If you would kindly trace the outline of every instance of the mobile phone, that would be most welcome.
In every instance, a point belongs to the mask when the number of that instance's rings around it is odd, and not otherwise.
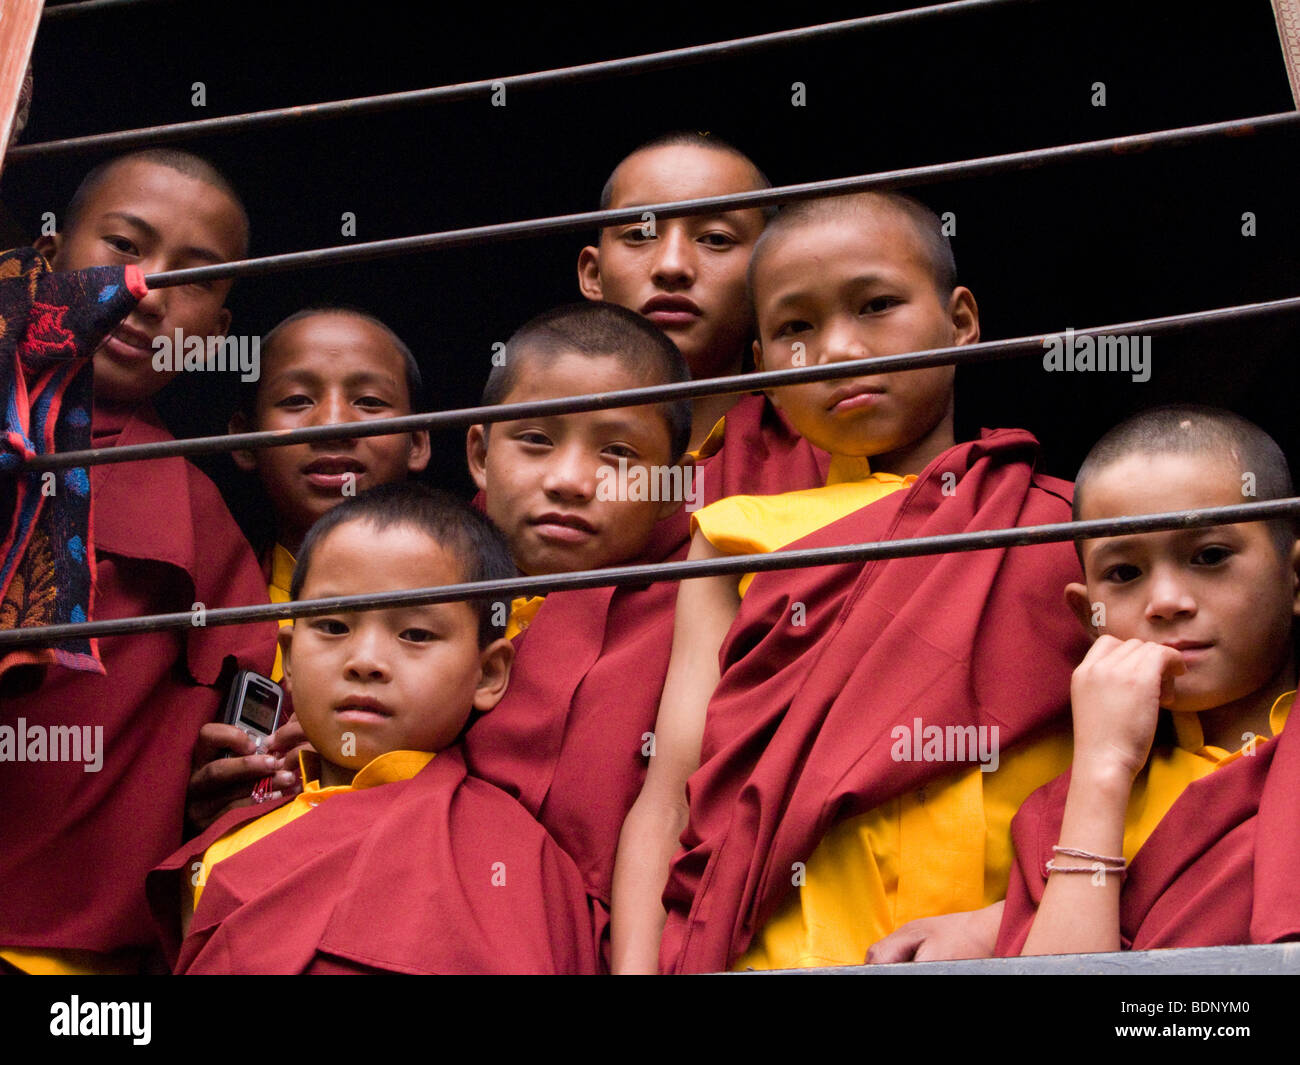
[[[260,752],[265,747],[268,739],[276,730],[280,723],[283,694],[282,688],[268,678],[250,670],[242,670],[234,677],[225,709],[224,722],[236,726],[254,739]]]

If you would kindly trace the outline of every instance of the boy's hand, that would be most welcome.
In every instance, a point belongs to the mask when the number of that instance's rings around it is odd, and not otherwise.
[[[1071,687],[1076,764],[1103,770],[1124,770],[1130,783],[1145,763],[1151,749],[1160,705],[1173,696],[1174,678],[1187,671],[1180,652],[1163,645],[1136,639],[1121,641],[1107,634],[1099,637],[1073,675]]]
[[[934,961],[992,957],[1005,903],[1001,901],[979,910],[942,915],[910,921],[876,943],[867,951],[866,964],[883,964],[917,961]]]
[[[220,723],[208,723],[201,728],[192,756],[192,772],[187,793],[186,814],[188,823],[196,834],[204,830],[227,811],[253,803],[252,792],[257,783],[273,774],[274,791],[284,794],[295,794],[301,787],[297,771],[297,751],[307,745],[305,734],[294,717],[271,736],[263,753],[257,753],[255,741],[244,731],[234,726]],[[232,752],[236,757],[224,758],[226,752]]]

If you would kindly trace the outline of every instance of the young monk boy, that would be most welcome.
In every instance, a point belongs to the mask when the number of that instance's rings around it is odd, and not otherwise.
[[[493,622],[494,604],[486,600],[327,613],[298,620],[280,633],[287,682],[299,720],[316,753],[302,753],[305,792],[269,812],[234,811],[162,866],[149,885],[170,958],[178,973],[341,973],[594,972],[596,959],[587,900],[577,869],[525,810],[493,786],[468,777],[456,742],[472,709],[492,710],[507,689],[514,648]],[[390,484],[336,505],[313,528],[301,544],[291,586],[295,601],[511,578],[516,573],[498,531],[469,507],[421,486]],[[182,942],[177,936],[176,902],[180,901]]]
[[[990,662],[1050,616],[1041,576],[1075,572],[1069,551],[1036,550],[1020,557],[997,552],[768,573],[746,581],[720,577],[681,583],[672,656],[655,731],[656,746],[643,789],[623,828],[614,885],[614,964],[625,971],[655,971],[665,915],[661,897],[680,835],[688,850],[673,867],[661,964],[669,971],[862,963],[869,947],[911,919],[984,908],[1002,899],[1007,877],[1009,820],[1022,798],[1066,762],[1067,736],[1057,733],[1007,751],[1064,710],[1065,662],[1021,646],[993,670]],[[725,500],[698,513],[691,557],[872,541],[1062,519],[1069,487],[1031,472],[1036,444],[1027,433],[1001,430],[960,446],[953,437],[953,368],[940,367],[775,389],[772,398],[803,436],[832,454],[831,480],[824,489]],[[754,359],[763,369],[822,364],[972,343],[980,336],[975,299],[956,279],[950,249],[932,212],[904,196],[873,194],[793,205],[771,222],[750,263],[759,330]],[[974,936],[988,953],[998,918],[990,911]],[[962,944],[935,942],[931,953],[968,950]]]
[[[297,312],[275,325],[262,343],[261,379],[244,394],[244,406],[230,420],[231,433],[275,430],[404,416],[413,412],[422,388],[419,366],[407,345],[384,323],[363,311],[346,307],[314,307]],[[428,432],[412,433],[309,443],[233,453],[236,465],[257,474],[273,512],[274,528],[272,592],[287,593],[296,550],[313,523],[345,498],[422,471],[429,461]]]
[[[611,876],[619,826],[642,781],[659,690],[668,661],[674,586],[662,582],[646,586],[568,591],[514,602],[509,633],[520,633],[512,686],[499,708],[470,726],[465,745],[470,771],[516,795],[575,860],[597,905],[597,936],[606,941]],[[682,498],[696,499],[680,465],[690,432],[690,405],[679,402],[504,422],[473,427],[468,434],[468,467],[483,492],[487,514],[502,528],[517,566],[526,574],[558,573],[682,557],[687,544]],[[505,366],[495,367],[484,391],[484,403],[521,402],[684,381],[688,375],[679,351],[659,330],[631,311],[611,304],[586,303],[547,312],[522,327],[508,343]],[[637,489],[653,480],[654,492]]]
[[[422,385],[418,365],[406,344],[379,320],[357,309],[325,307],[305,309],[283,320],[267,336],[263,345],[262,376],[230,423],[231,433],[285,429],[402,416],[412,413]],[[271,601],[287,602],[295,551],[312,524],[346,497],[423,471],[431,457],[427,431],[406,434],[326,441],[234,453],[234,460],[243,471],[256,472],[274,515],[274,540],[267,554]]]
[[[11,966],[38,973],[136,969],[154,938],[142,887],[145,873],[180,843],[191,754],[199,728],[219,713],[234,668],[270,669],[274,646],[272,625],[209,628],[198,624],[190,630],[107,638],[100,647],[105,676],[54,670],[36,692],[5,700],[2,715],[7,726],[70,726],[95,739],[103,764],[93,772],[81,761],[0,761],[0,792],[6,813],[0,824],[0,955]],[[265,588],[254,557],[211,482],[188,462],[173,458],[90,467],[95,569],[92,620],[232,606],[265,601]],[[179,151],[151,150],[120,157],[91,172],[78,189],[57,232],[36,245],[57,271],[130,263],[146,274],[242,258],[246,251],[249,225],[242,205],[226,179],[202,159]],[[96,448],[171,440],[150,401],[176,371],[154,369],[155,339],[223,337],[231,320],[225,303],[230,281],[152,288],[95,352],[92,436]]]
[[[697,216],[639,221],[602,229],[598,245],[583,247],[578,260],[579,288],[588,299],[612,301],[646,316],[676,343],[695,379],[741,374],[753,335],[753,312],[745,281],[750,255],[765,223],[765,211],[757,208],[714,212]],[[702,397],[693,401],[691,451],[699,459],[705,503],[733,494],[780,492],[824,484],[829,457],[794,433],[765,396],[742,393]],[[601,193],[601,210],[718,196],[771,187],[767,178],[744,153],[717,137],[680,131],[654,139],[626,156],[613,171]]]
[[[1084,540],[1079,545],[1086,583],[1069,583],[1065,597],[1094,643],[1072,677],[1074,749],[1070,772],[1032,794],[1013,824],[1017,859],[998,944],[999,953],[1041,954],[1274,942],[1300,934],[1300,898],[1293,887],[1300,834],[1294,806],[1300,782],[1300,751],[1290,731],[1283,733],[1296,691],[1293,621],[1300,609],[1300,553],[1291,519]],[[1294,495],[1286,460],[1274,440],[1233,413],[1200,407],[1168,407],[1137,415],[1101,438],[1080,469],[1073,506],[1081,520],[1230,505]]]
[[[229,421],[231,433],[297,428],[411,414],[422,389],[418,365],[406,344],[382,322],[361,310],[343,307],[320,307],[301,310],[276,325],[261,343],[260,378],[242,392],[241,407]],[[272,513],[273,538],[262,554],[271,602],[288,602],[295,552],[310,526],[333,506],[362,491],[423,471],[430,457],[428,433],[415,433],[318,442],[232,453],[237,467],[257,474]],[[200,831],[229,808],[251,802],[251,791],[268,772],[274,774],[274,799],[297,782],[285,758],[301,733],[291,727],[271,738],[265,753],[257,752],[251,737],[234,726],[213,722],[201,729],[187,813],[191,826]],[[278,648],[270,677],[277,682],[283,677]],[[213,757],[227,750],[241,758]]]

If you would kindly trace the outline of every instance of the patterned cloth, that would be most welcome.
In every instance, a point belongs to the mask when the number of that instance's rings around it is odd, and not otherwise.
[[[106,334],[125,317],[147,290],[138,267],[97,267],[73,273],[54,273],[35,249],[21,248],[0,254],[0,399],[3,403],[3,423],[0,427],[0,629],[86,621],[95,567],[91,540],[89,479],[85,467],[42,472],[22,470],[22,462],[36,455],[90,448],[92,383],[89,359]],[[0,656],[0,676],[14,666],[59,664],[75,669],[103,673],[94,640],[82,639],[47,648],[23,648]]]

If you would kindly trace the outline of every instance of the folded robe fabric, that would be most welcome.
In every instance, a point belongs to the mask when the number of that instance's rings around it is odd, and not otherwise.
[[[1297,798],[1300,794],[1300,729],[1292,726],[1248,756],[1242,756],[1188,785],[1131,861],[1122,888],[1120,911],[1121,948],[1147,949],[1283,942],[1300,938],[1300,819],[1297,815]],[[1016,956],[1022,951],[1046,885],[1045,865],[1059,839],[1070,777],[1068,772],[1030,795],[1011,824],[1016,857],[995,953]]]
[[[147,291],[138,267],[97,267],[73,273],[54,273],[36,250],[22,247],[0,254],[0,396],[4,402],[3,430],[0,434],[0,629],[82,622],[89,618],[94,559],[91,541],[89,479],[85,468],[24,472],[20,464],[38,455],[91,447],[91,356],[105,336],[124,318]],[[95,641],[83,638],[52,647],[24,648],[0,654],[0,677],[13,666],[58,664],[74,669],[103,673]]]
[[[111,637],[100,642],[105,675],[53,669],[37,691],[0,700],[0,724],[74,729],[100,754],[103,763],[90,771],[79,761],[0,761],[0,790],[6,807],[0,827],[0,946],[30,949],[76,949],[103,952],[150,948],[154,935],[143,888],[145,874],[183,842],[184,811],[193,748],[201,726],[218,718],[232,673],[238,666],[267,673],[274,659],[276,624],[263,622]],[[195,603],[209,609],[266,602],[266,585],[256,559],[211,481],[190,462],[176,457],[91,466],[96,572],[92,617],[96,620],[186,611],[201,622]],[[96,447],[172,440],[147,402],[128,413],[93,412],[92,433]]]
[[[333,798],[212,867],[185,941],[179,939],[179,901],[207,847],[231,829],[276,808],[272,804],[233,811],[171,857],[148,877],[148,892],[168,960],[178,973],[595,973],[596,957],[588,900],[575,865],[526,811],[499,789],[467,775],[459,750],[449,747],[414,777]]]
[[[614,858],[623,820],[638,795],[645,776],[647,735],[653,731],[671,647],[676,583],[660,582],[641,587],[607,587],[550,593],[524,634],[518,637],[510,685],[502,702],[471,725],[462,744],[470,771],[513,795],[535,816],[576,863],[596,904],[594,936],[606,945]],[[652,540],[636,563],[675,561],[685,556],[689,526],[683,511],[657,524]]]
[[[472,773],[501,787],[533,813],[577,864],[595,904],[596,936],[608,963],[610,900],[614,860],[622,824],[644,781],[648,749],[670,656],[677,583],[660,582],[641,587],[599,588],[551,593],[517,643],[510,686],[501,704],[472,723],[464,739],[465,757]],[[727,413],[724,446],[701,463],[702,505],[727,494],[770,494],[823,485],[830,459],[792,431],[765,396],[746,396]],[[690,544],[689,516],[681,509],[657,525],[650,542],[631,563],[657,563],[683,560]],[[473,505],[485,509],[481,491]]]
[[[893,761],[890,732],[896,725],[997,726],[1003,751],[1068,712],[1069,679],[1086,641],[1062,600],[1064,586],[1080,577],[1073,547],[1064,543],[760,573],[750,587],[721,651],[722,679],[709,706],[700,768],[689,781],[690,818],[664,894],[667,916],[660,967],[667,972],[722,971],[742,954],[791,889],[794,863],[805,862],[830,827],[953,769],[946,761]],[[1038,443],[1024,430],[996,430],[940,454],[912,487],[872,504],[789,546],[803,548],[964,532],[1069,520],[1070,484],[1033,473]]]

